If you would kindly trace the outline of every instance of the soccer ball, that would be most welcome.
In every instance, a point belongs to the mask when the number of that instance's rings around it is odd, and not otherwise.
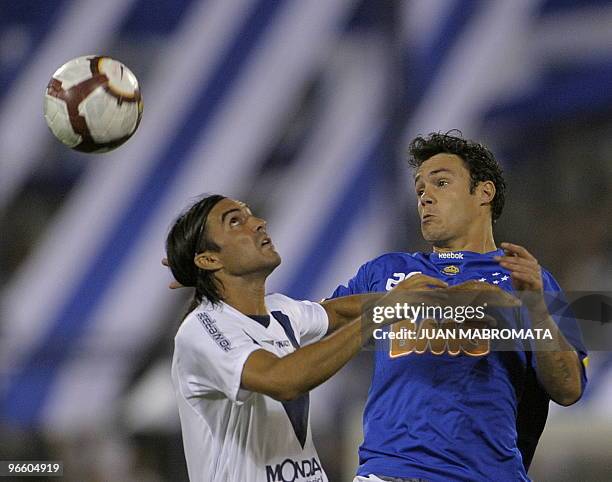
[[[137,78],[127,67],[117,60],[103,56],[82,56],[69,61],[60,67],[53,75],[46,89],[44,103],[44,116],[51,131],[59,140],[69,147],[83,152],[94,153],[106,152],[116,148],[129,139],[135,132],[140,122],[143,109],[143,103]]]

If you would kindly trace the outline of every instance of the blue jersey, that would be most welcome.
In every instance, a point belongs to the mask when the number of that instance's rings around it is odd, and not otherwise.
[[[517,432],[517,420],[520,401],[526,389],[544,391],[534,381],[535,356],[528,351],[491,351],[484,339],[481,344],[462,346],[460,352],[436,345],[435,350],[430,345],[417,347],[386,339],[376,341],[373,378],[364,412],[364,440],[359,450],[360,464],[357,474],[365,476],[370,474],[408,478],[421,478],[431,481],[528,481]],[[452,285],[471,280],[486,281],[508,291],[513,291],[510,273],[502,268],[492,257],[503,254],[503,250],[483,254],[465,251],[450,253],[394,253],[386,254],[364,264],[346,286],[338,286],[332,297],[363,293],[388,291],[412,273],[417,272],[440,279]],[[559,318],[552,316],[583,361],[587,357],[575,319]],[[538,439],[546,417],[541,402],[533,427],[521,437],[524,443]],[[561,293],[559,286],[550,273],[543,270],[544,291]],[[526,315],[523,308],[515,308],[513,316],[519,318]],[[583,369],[583,390],[586,383],[586,376]]]

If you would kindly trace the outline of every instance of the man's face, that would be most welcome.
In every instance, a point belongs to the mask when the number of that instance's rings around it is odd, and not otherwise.
[[[473,221],[480,213],[480,206],[476,196],[470,193],[470,174],[462,159],[454,154],[439,153],[433,156],[421,164],[415,174],[415,188],[418,200],[418,211],[421,222],[421,231],[425,240],[435,245],[442,245],[465,234]]]
[[[221,263],[225,272],[230,275],[239,276],[257,273],[269,274],[280,264],[281,259],[266,231],[266,222],[262,219],[255,217],[247,205],[242,202],[227,198],[217,203],[208,215],[206,226],[207,237],[220,247],[220,251],[214,253]]]

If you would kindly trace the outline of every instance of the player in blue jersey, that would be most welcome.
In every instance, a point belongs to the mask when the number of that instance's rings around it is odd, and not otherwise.
[[[410,148],[422,235],[433,247],[432,252],[389,253],[365,263],[347,285],[338,287],[331,298],[361,293],[387,291],[407,278],[425,275],[437,278],[452,286],[471,280],[489,283],[523,297],[523,306],[513,310],[507,326],[546,330],[554,339],[533,339],[528,350],[496,351],[488,340],[465,344],[379,339],[376,343],[373,377],[364,413],[364,441],[359,450],[360,464],[355,481],[405,480],[450,481],[528,481],[527,470],[546,419],[549,398],[564,406],[579,400],[585,386],[587,356],[575,320],[550,314],[545,294],[556,293],[560,298],[561,289],[551,274],[540,266],[536,258],[522,246],[508,243],[495,244],[492,225],[501,215],[504,204],[505,184],[499,164],[486,146],[452,135],[435,133],[414,139]]]

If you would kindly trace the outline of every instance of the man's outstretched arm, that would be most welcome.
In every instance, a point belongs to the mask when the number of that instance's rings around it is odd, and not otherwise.
[[[361,318],[356,318],[332,334],[319,341],[298,349],[287,356],[279,357],[263,349],[253,352],[246,361],[242,372],[241,385],[244,389],[264,394],[281,401],[292,400],[320,385],[333,375],[358,353],[363,345],[372,334],[374,326],[363,324]]]
[[[328,335],[332,333],[361,315],[366,307],[376,302],[383,297],[387,293],[369,293],[367,294],[359,294],[341,297],[322,301],[321,304],[327,313],[329,321]],[[435,278],[421,274],[416,274],[398,284],[394,289],[414,291],[448,287],[447,283]]]
[[[333,375],[358,353],[363,345],[370,340],[375,329],[399,320],[388,319],[383,323],[375,323],[372,314],[375,306],[381,306],[404,302],[415,302],[415,296],[420,296],[417,291],[430,291],[436,287],[447,287],[446,283],[425,276],[418,279],[398,285],[388,293],[362,296],[357,295],[324,302],[324,306],[335,317],[333,324],[335,331],[321,340],[301,348],[286,356],[279,357],[265,350],[257,350],[251,354],[244,365],[241,381],[242,388],[265,394],[279,400],[292,400],[320,385]],[[352,319],[346,324],[345,319],[354,314]]]

